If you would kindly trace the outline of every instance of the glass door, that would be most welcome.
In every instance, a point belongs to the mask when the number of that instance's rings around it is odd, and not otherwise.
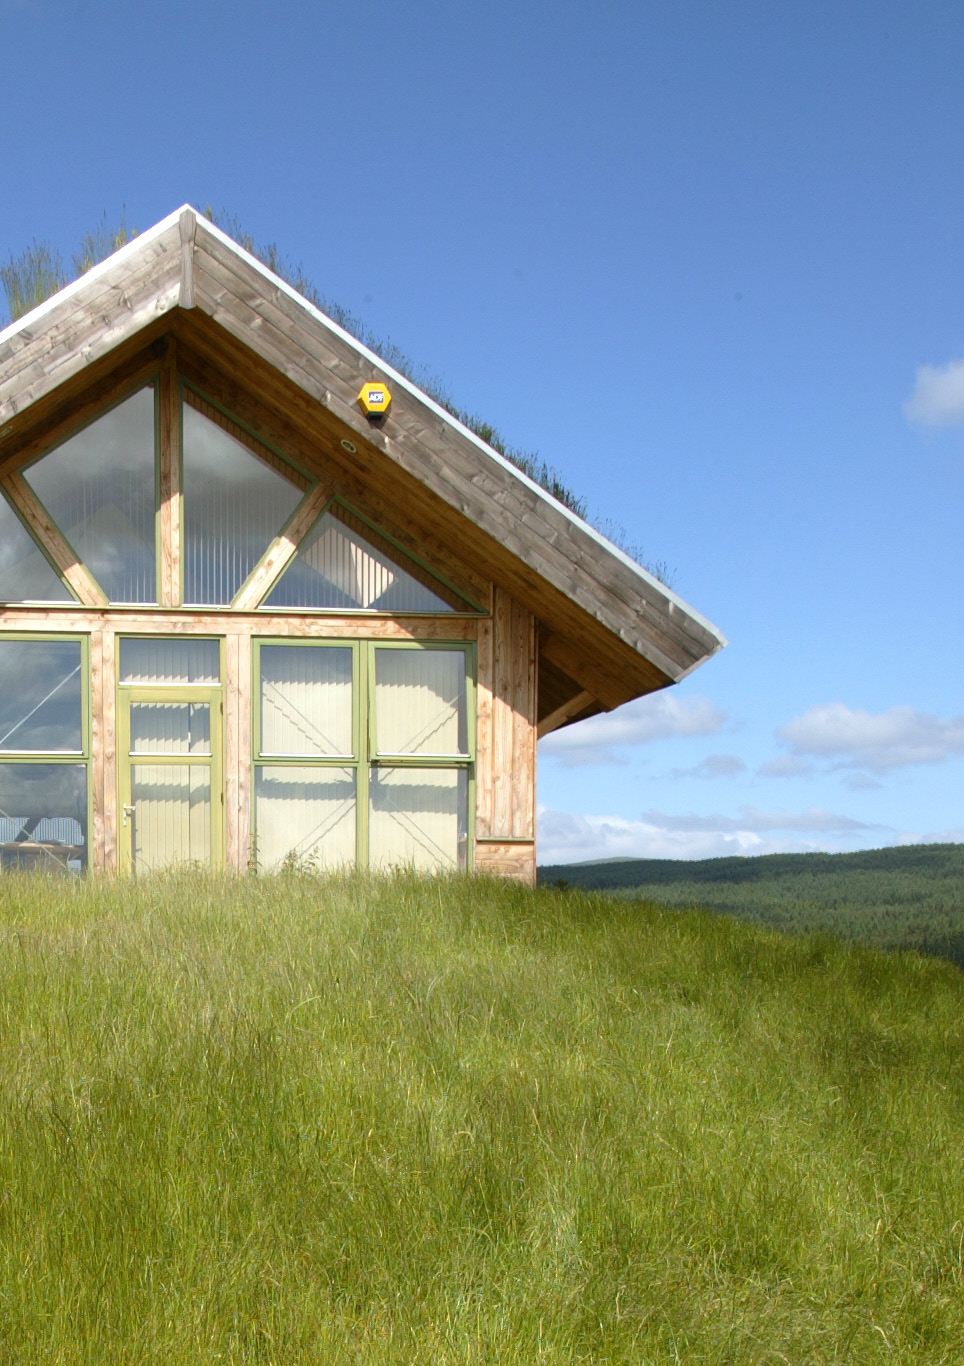
[[[208,655],[208,668],[191,668],[192,646],[213,647],[215,661],[219,656],[217,641],[121,641],[117,720],[120,870],[138,873],[184,864],[218,868],[223,861],[222,689],[212,678],[212,655]],[[147,682],[145,672],[164,675]]]

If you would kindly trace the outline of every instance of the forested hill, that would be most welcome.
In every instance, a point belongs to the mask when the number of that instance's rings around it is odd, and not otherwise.
[[[890,948],[911,948],[946,957],[964,967],[964,844],[933,844],[896,847],[842,854],[814,853],[722,858],[698,861],[660,860],[622,860],[540,867],[539,882],[602,890],[649,899],[668,906],[701,906],[796,933],[820,929],[849,940]]]

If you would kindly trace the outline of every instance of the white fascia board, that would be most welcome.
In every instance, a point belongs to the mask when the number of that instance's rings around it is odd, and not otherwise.
[[[412,382],[334,321],[206,218],[198,216],[198,223],[241,257],[258,273],[287,295],[320,324],[349,345],[395,384],[407,391],[447,425],[456,430],[477,448],[481,454],[504,469],[591,539],[603,550],[620,562],[716,639],[722,649],[728,642],[717,628],[681,598],[600,533],[483,440]]]
[[[137,254],[144,246],[148,245],[173,227],[177,226],[180,215],[186,209],[195,212],[189,205],[185,205],[145,232],[134,237],[130,241],[84,273],[0,331],[0,344],[20,331],[33,326],[47,314],[80,292],[92,282],[109,273],[116,265]]]

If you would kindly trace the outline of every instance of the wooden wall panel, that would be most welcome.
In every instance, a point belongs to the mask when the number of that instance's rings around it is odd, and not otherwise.
[[[251,638],[234,632],[225,639],[226,672],[224,697],[225,747],[225,792],[226,868],[233,871],[247,870],[250,856],[251,821],[250,817],[252,756],[251,751]]]
[[[492,622],[480,624],[478,651],[478,725],[476,774],[475,863],[477,870],[533,881],[535,865],[535,761],[537,684],[536,669],[536,626],[533,616],[502,589],[495,589]]]
[[[91,762],[89,771],[91,787],[90,801],[91,807],[91,824],[88,834],[88,864],[95,872],[102,872],[104,860],[104,757],[105,751],[103,735],[103,632],[98,631],[91,634],[89,642],[90,658]]]
[[[493,726],[493,698],[494,676],[493,649],[493,623],[489,620],[481,620],[478,625],[477,652],[477,712],[475,802],[476,807],[475,822],[476,838],[491,836],[492,830],[493,798],[493,766],[491,761]]]
[[[480,874],[514,879],[535,886],[536,877],[535,842],[522,841],[502,843],[487,841],[477,845],[476,852],[475,871]]]
[[[179,387],[172,342],[170,353],[161,371],[159,391],[160,422],[159,426],[160,568],[159,600],[163,607],[179,606],[181,591],[180,463],[180,442],[181,428]]]

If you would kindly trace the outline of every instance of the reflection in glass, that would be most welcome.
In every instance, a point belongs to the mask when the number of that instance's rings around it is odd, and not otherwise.
[[[67,540],[112,602],[149,604],[156,602],[155,569],[155,431],[153,386],[142,389],[25,469],[24,476]]]
[[[466,869],[468,775],[465,769],[372,768],[370,780],[369,860],[373,869],[407,865],[426,872]]]
[[[119,643],[119,677],[121,683],[216,684],[220,681],[220,658],[219,641],[210,639],[122,638]]]
[[[351,529],[327,511],[303,543],[294,559],[266,599],[263,606],[334,610],[365,610],[387,612],[449,613],[452,606],[409,572],[393,557],[377,549],[356,529]]]
[[[262,645],[260,652],[261,754],[321,757],[352,755],[352,649],[339,646],[290,646]]]
[[[257,863],[264,869],[276,868],[286,861],[309,864],[315,868],[331,870],[353,865],[356,855],[356,821],[355,774],[352,768],[324,767],[265,766],[257,768],[255,779],[255,810]]]
[[[182,754],[211,755],[210,728],[210,708],[208,703],[170,702],[130,702],[130,754]]]
[[[69,603],[75,600],[7,501],[5,495],[0,494],[0,602],[48,602]]]
[[[132,846],[134,872],[141,872],[186,863],[211,864],[211,779],[208,765],[150,765],[138,764],[131,767],[131,796],[133,831]]]
[[[0,639],[0,752],[83,752],[81,649],[80,641],[37,641]]]
[[[375,698],[378,753],[383,755],[416,756],[468,756],[465,655],[461,650],[375,649]]]
[[[81,764],[1,763],[0,768],[0,869],[28,868],[40,871],[82,871],[87,862],[87,783],[86,766]]]
[[[192,604],[228,605],[302,498],[302,491],[214,422],[185,403],[183,407],[183,456],[184,602]]]

